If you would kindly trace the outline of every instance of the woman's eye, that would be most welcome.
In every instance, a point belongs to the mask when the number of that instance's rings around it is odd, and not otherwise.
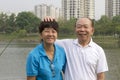
[[[45,32],[49,32],[51,31],[45,30]]]

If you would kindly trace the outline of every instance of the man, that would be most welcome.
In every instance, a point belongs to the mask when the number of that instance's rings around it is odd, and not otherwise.
[[[75,32],[77,36],[77,39],[69,39],[57,40],[57,42],[56,43],[62,46],[65,50],[67,59],[67,63],[64,77],[65,79],[66,80],[105,80],[105,76],[104,72],[109,70],[108,69],[108,68],[105,54],[103,49],[92,40],[92,36],[94,32],[94,26],[91,19],[87,18],[81,18],[77,20],[75,27]],[[51,20],[53,19],[47,18],[46,17],[45,21]]]

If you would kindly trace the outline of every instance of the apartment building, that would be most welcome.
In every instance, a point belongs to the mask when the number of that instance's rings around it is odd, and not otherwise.
[[[35,15],[39,18],[43,20],[45,16],[50,16],[55,18],[56,20],[60,18],[58,17],[62,17],[61,16],[60,12],[61,14],[60,8],[57,8],[52,5],[42,4],[38,5],[36,5],[35,8]]]
[[[92,19],[96,18],[95,17],[95,1],[93,0],[62,0],[62,14],[64,18],[64,19],[69,20],[71,18],[75,18],[88,17]]]
[[[120,0],[105,0],[105,15],[111,18],[114,16],[120,15]]]

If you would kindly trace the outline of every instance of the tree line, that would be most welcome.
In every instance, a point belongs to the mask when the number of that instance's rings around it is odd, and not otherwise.
[[[22,12],[18,13],[18,15],[16,15],[13,13],[10,15],[5,14],[7,13],[0,13],[0,33],[8,34],[15,33],[26,33],[24,34],[29,33],[37,33],[38,31],[38,27],[41,21],[41,19],[40,19],[31,12]],[[119,36],[120,34],[120,15],[116,16],[115,16],[111,19],[108,17],[104,15],[98,20],[94,20],[95,34],[96,35],[114,35]],[[72,18],[69,20],[65,20],[59,19],[58,21],[60,28],[60,29],[59,33],[64,34],[74,34],[74,28],[76,20],[77,19]]]
[[[28,33],[33,33],[37,32],[38,28],[37,30],[39,24],[41,20],[32,13],[30,12],[19,12],[17,16],[13,13],[10,15],[4,14],[6,13],[1,13],[0,16],[0,33],[10,34],[11,33],[17,33],[21,32]]]

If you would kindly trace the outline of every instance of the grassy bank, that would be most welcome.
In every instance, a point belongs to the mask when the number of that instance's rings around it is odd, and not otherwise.
[[[11,41],[9,40],[18,41],[38,41],[39,39],[39,35],[27,35],[23,37],[24,36],[20,37],[18,35],[14,35],[4,34],[0,34],[0,41]]]
[[[93,40],[97,43],[104,48],[114,48],[118,47],[118,38],[116,38],[112,36],[93,36]],[[14,35],[4,34],[0,34],[0,41],[9,41],[13,39],[13,41],[22,41],[26,42],[24,41],[29,42],[39,42],[40,40],[40,38],[38,34],[32,35],[27,35],[23,37],[15,36],[16,35],[12,36]],[[60,34],[58,38],[60,39],[71,38],[75,38],[75,35],[70,35]]]
[[[119,46],[118,43],[118,38],[116,38],[112,36],[94,36],[93,39],[95,42],[104,48],[117,48]]]

